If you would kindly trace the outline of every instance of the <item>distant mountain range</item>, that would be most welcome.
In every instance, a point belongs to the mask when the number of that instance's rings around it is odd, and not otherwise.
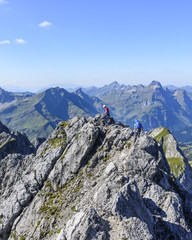
[[[190,93],[192,93],[192,86],[187,86],[177,87],[173,85],[167,85],[163,87],[166,87],[171,90],[175,90],[179,88],[184,90]]]
[[[138,85],[133,86],[121,84],[114,82],[99,88],[94,87],[79,89],[73,92],[69,92],[62,88],[51,88],[37,94],[28,92],[22,93],[11,93],[0,88],[0,120],[11,129],[15,131],[22,131],[26,133],[30,139],[37,137],[46,137],[54,130],[59,121],[66,121],[74,116],[83,117],[93,116],[104,111],[102,107],[104,102],[109,108],[111,114],[117,122],[119,121],[132,127],[135,119],[140,119],[146,131],[162,126],[166,127],[173,132],[180,131],[185,128],[192,127],[192,95],[190,92],[191,87],[187,87],[187,91],[169,86],[163,87],[158,81],[153,81],[148,86]]]
[[[100,88],[98,88],[94,86],[87,88],[83,88],[83,91],[90,95],[97,95],[95,94],[104,92],[102,93],[108,92],[112,90],[120,90],[127,89],[132,87],[134,87],[130,85],[120,84],[116,81],[115,81],[110,84],[104,86]],[[174,91],[178,89],[182,89],[188,92],[188,93],[192,93],[192,86],[187,86],[179,87],[172,85],[164,85],[163,88],[166,88],[172,91]],[[142,85],[140,86],[144,86],[144,87],[146,86]],[[154,82],[156,82],[155,80]]]
[[[116,82],[114,82],[101,88],[84,89],[85,93],[96,96],[108,105],[115,119],[122,122],[132,126],[135,119],[141,120],[145,128],[145,130],[149,130],[161,126],[165,126],[169,129],[173,131],[179,130],[192,125],[192,95],[184,90],[182,89],[170,90],[167,88],[163,88],[161,84],[157,81],[153,81],[152,83],[147,86],[140,85],[134,86],[129,86],[121,85]]]
[[[81,91],[80,89],[73,93],[69,93],[69,92],[63,89],[57,88],[52,88],[38,94],[19,94],[21,95],[11,93],[0,89],[0,120],[5,124],[11,129],[15,131],[23,131],[28,135],[30,139],[37,137],[47,137],[55,128],[59,121],[66,121],[74,116],[83,117],[95,116],[102,108],[102,102],[95,97],[90,97]]]

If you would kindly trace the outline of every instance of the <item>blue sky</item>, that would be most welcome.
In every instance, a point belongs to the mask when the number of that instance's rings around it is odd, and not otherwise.
[[[148,84],[153,80],[160,81],[163,85],[170,84],[178,86],[192,85],[192,69],[191,65],[192,51],[192,0],[88,0],[0,0],[0,86],[9,86],[13,85],[27,90],[36,90],[53,84],[58,85],[67,83],[82,86],[102,86],[115,81],[126,84]]]

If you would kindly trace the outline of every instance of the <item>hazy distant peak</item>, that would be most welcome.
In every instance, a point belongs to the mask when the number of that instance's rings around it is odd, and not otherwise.
[[[154,89],[158,88],[162,88],[162,87],[161,83],[155,80],[154,80],[148,85]]]
[[[180,93],[184,93],[186,91],[183,89],[179,88],[177,89],[176,89],[174,93],[177,93],[175,94]]]
[[[82,89],[83,88],[79,88],[75,90],[74,93],[84,93]]]
[[[115,81],[110,84],[108,85],[121,85],[116,81]]]
[[[68,94],[68,91],[63,88],[57,87],[53,87],[55,88],[50,88],[44,91],[45,92],[49,92],[53,94],[60,92],[67,92]]]
[[[178,88],[178,90],[177,88],[174,92],[174,96],[178,98],[178,97],[182,97],[184,102],[184,99],[188,99],[188,97],[186,91],[183,89]]]
[[[119,88],[121,85],[116,81],[115,81],[111,83],[104,86],[104,87],[115,88]]]
[[[153,80],[149,85],[151,86],[156,85],[161,86],[161,83],[159,81]]]

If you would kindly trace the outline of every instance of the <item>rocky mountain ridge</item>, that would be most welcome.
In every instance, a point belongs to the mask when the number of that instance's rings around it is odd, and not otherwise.
[[[145,133],[133,144],[133,132],[127,125],[119,124],[106,125],[100,114],[93,118],[80,118],[76,117],[66,122],[60,122],[57,127],[45,142],[41,144],[36,153],[25,154],[18,152],[8,153],[0,159],[0,240],[31,239],[61,240],[84,239],[136,240],[145,239],[184,239],[190,240],[192,236],[192,206],[191,202],[192,192],[192,181],[186,185],[184,181],[180,181],[180,175],[185,175],[184,171],[176,177],[172,174],[165,154],[163,144]],[[1,125],[0,139],[5,139],[5,135],[10,133],[5,126]],[[175,154],[175,151],[169,152],[167,147],[168,154]],[[189,165],[187,173],[192,171]],[[157,137],[161,131],[154,133]]]

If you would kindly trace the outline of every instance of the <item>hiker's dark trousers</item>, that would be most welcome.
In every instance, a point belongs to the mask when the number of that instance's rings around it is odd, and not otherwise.
[[[140,137],[141,132],[141,128],[137,128],[135,133],[134,142],[136,141],[138,137]]]

